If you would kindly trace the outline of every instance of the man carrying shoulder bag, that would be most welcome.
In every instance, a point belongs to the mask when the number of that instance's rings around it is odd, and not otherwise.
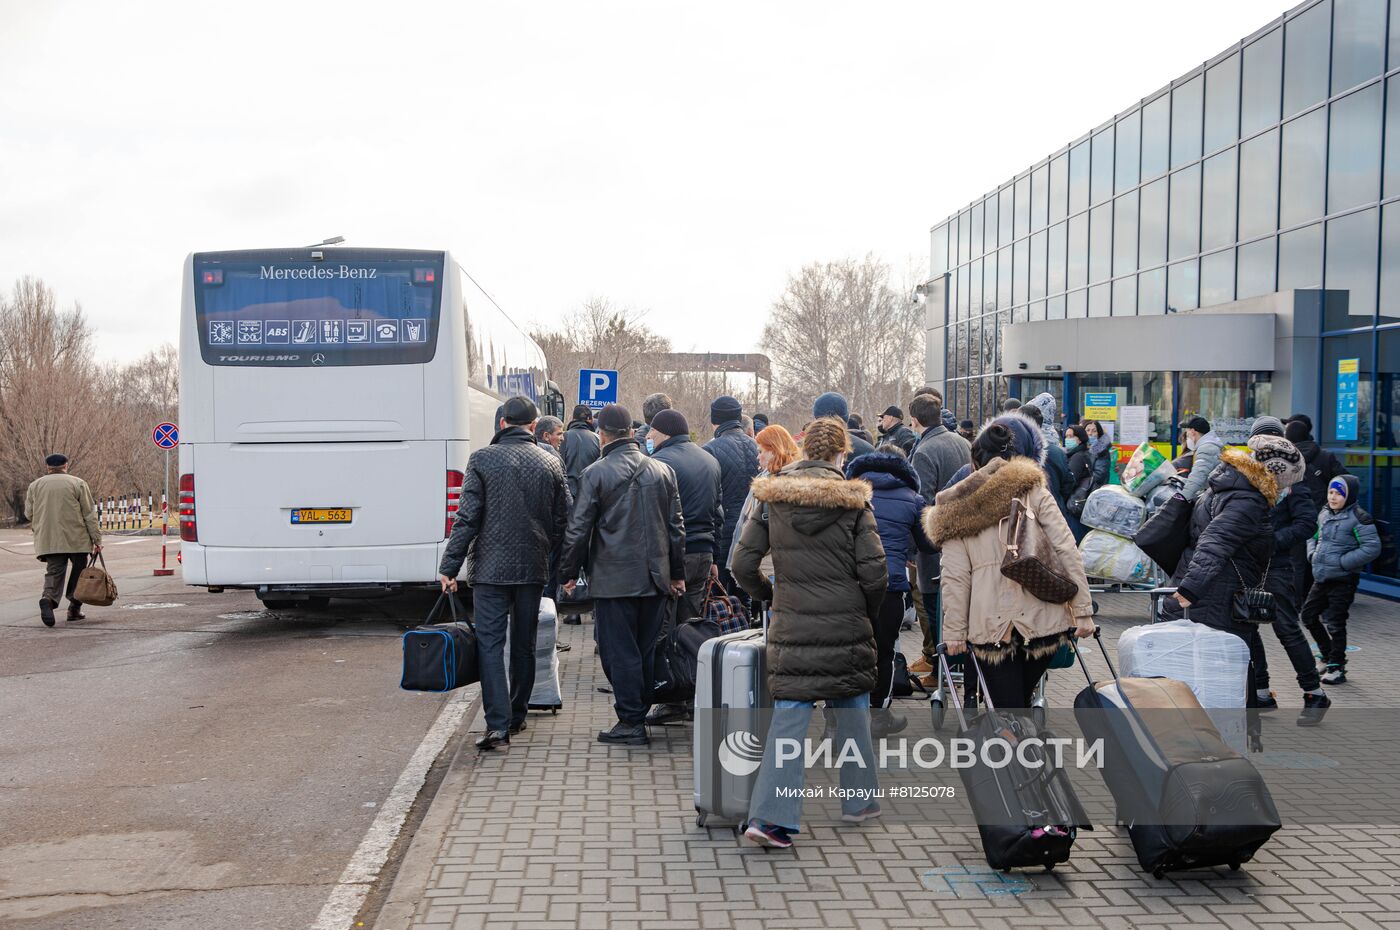
[[[87,567],[89,556],[101,553],[101,537],[93,494],[85,480],[68,474],[69,462],[65,455],[55,452],[46,458],[48,473],[29,484],[25,499],[25,515],[31,521],[36,557],[47,565],[42,596],[39,603],[42,622],[49,627],[55,626],[55,615],[62,593],[66,593],[69,603],[66,620],[70,622],[86,619],[81,610],[82,602],[74,595],[80,574]]]

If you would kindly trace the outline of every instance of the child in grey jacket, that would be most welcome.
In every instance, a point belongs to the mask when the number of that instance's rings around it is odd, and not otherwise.
[[[1355,475],[1345,474],[1335,477],[1328,485],[1326,507],[1319,513],[1316,533],[1308,543],[1308,555],[1315,580],[1302,608],[1302,621],[1316,641],[1327,666],[1320,680],[1327,685],[1346,682],[1346,623],[1357,588],[1360,569],[1380,555],[1382,545],[1372,516],[1358,505],[1359,480]]]

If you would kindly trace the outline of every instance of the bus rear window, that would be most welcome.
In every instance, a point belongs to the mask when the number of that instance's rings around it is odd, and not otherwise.
[[[423,364],[435,357],[445,259],[442,252],[424,253],[326,249],[322,260],[311,260],[309,250],[270,252],[201,253],[194,257],[195,309],[203,361],[213,365],[282,367]]]

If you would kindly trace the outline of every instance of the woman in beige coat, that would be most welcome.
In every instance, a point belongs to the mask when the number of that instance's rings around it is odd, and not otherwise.
[[[925,512],[925,527],[933,542],[942,548],[943,633],[948,655],[960,655],[969,645],[981,667],[991,702],[999,708],[1027,709],[1034,690],[1056,651],[1073,635],[1084,637],[1093,634],[1092,604],[1081,559],[1066,521],[1046,486],[1044,471],[1037,460],[1045,447],[1037,429],[1020,429],[1010,413],[985,426],[971,447],[973,473],[937,495],[935,506]],[[1038,599],[1022,585],[1002,575],[1000,569],[1005,549],[999,537],[999,523],[1008,513],[1012,500],[1019,498],[1043,529],[1065,573],[1076,582],[1078,590],[1069,604],[1053,604]]]

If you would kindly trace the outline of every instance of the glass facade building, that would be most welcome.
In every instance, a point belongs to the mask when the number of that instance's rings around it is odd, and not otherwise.
[[[1072,414],[1081,409],[1085,390],[1118,390],[1124,402],[1150,407],[1156,439],[1170,443],[1182,418],[1198,412],[1226,426],[1227,440],[1239,441],[1251,417],[1290,406],[1290,398],[1271,397],[1270,371],[1119,371],[1104,357],[1101,371],[1066,373],[1005,371],[1001,344],[1007,327],[1046,321],[1180,314],[1280,292],[1320,289],[1327,293],[1313,331],[1292,334],[1316,340],[1314,436],[1362,478],[1364,505],[1377,517],[1387,546],[1368,578],[1372,586],[1400,578],[1392,519],[1400,516],[1400,99],[1400,0],[1318,0],[1301,5],[1018,175],[932,228],[931,280],[927,283],[928,372],[958,417],[981,421],[1005,398],[1050,390]],[[1356,368],[1355,390],[1338,375]],[[1336,412],[1355,403],[1355,421]]]

